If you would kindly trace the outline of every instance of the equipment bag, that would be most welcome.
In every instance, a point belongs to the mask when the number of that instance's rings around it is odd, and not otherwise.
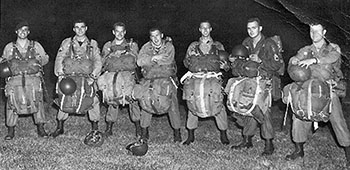
[[[134,72],[126,71],[123,71],[119,72],[106,72],[99,77],[97,81],[98,88],[102,91],[103,97],[103,102],[104,102],[110,105],[123,105],[128,104],[131,99],[131,96],[135,83],[136,85]]]
[[[252,112],[255,106],[259,106],[264,114],[271,105],[271,84],[270,80],[263,79],[259,76],[260,77],[250,78],[246,77],[240,78],[233,78],[229,79],[228,83],[225,89],[225,91],[228,95],[227,105],[230,110],[245,116],[253,116],[251,112]]]
[[[309,121],[318,122],[322,121],[327,122],[329,119],[330,114],[331,94],[331,86],[324,82],[320,80],[316,79],[311,79],[301,83],[291,83],[284,87],[283,91],[284,95],[283,98],[283,102],[291,106],[293,113],[300,119]]]
[[[41,85],[41,81],[40,77],[38,77],[27,75],[23,75],[22,77],[18,76],[9,78],[6,84],[5,89],[5,96],[7,97],[8,103],[9,104],[8,108],[13,109],[15,113],[20,114],[31,114],[35,113],[39,111],[39,106],[40,102],[43,102],[43,90]]]
[[[203,76],[193,76],[189,78],[184,81],[183,92],[183,99],[187,101],[187,106],[190,111],[195,115],[202,118],[214,116],[220,113],[224,107],[223,103],[222,82],[221,78],[217,76],[208,74],[203,74]]]
[[[20,53],[18,49],[15,45],[15,43],[13,43],[13,49],[12,54],[13,58],[10,60],[9,61],[9,65],[11,72],[13,76],[24,74],[34,74],[38,73],[41,69],[41,65],[39,61],[35,58],[36,54],[35,47],[34,49],[35,42],[31,40],[28,46],[26,54],[24,56]]]
[[[56,91],[58,95],[58,97],[55,101],[55,102],[60,108],[63,112],[69,113],[73,113],[82,114],[91,109],[94,106],[92,106],[95,95],[95,91],[93,85],[89,85],[87,80],[88,78],[81,76],[68,76],[71,78],[76,82],[77,88],[75,92],[71,95],[67,95],[63,94],[61,90],[58,87],[59,82],[57,82],[56,87]]]
[[[141,84],[136,84],[134,89],[133,92],[133,97],[139,101],[141,108],[149,113],[156,114],[162,114],[167,113],[170,108],[172,104],[172,95],[176,95],[176,90],[177,90],[172,79],[173,78],[163,78],[159,79],[155,79],[151,80],[144,79],[139,83]]]

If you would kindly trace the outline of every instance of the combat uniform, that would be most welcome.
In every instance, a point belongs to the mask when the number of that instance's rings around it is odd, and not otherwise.
[[[28,74],[24,72],[19,75],[14,75],[6,80],[7,84],[5,90],[5,95],[11,95],[8,93],[13,93],[12,90],[7,90],[12,88],[9,82],[12,81],[22,81],[22,85],[22,86],[26,86],[23,84],[27,79],[27,82],[32,81],[32,83],[37,84],[39,89],[39,94],[35,100],[38,102],[38,109],[36,113],[33,113],[35,122],[38,126],[38,130],[39,136],[47,136],[47,135],[43,128],[43,124],[46,122],[45,117],[43,99],[43,95],[42,82],[43,80],[42,67],[48,63],[49,58],[41,44],[35,41],[27,40],[23,47],[16,42],[12,42],[6,45],[4,49],[1,61],[7,61],[11,64],[11,60],[17,57],[26,59],[34,56],[40,66],[41,71],[33,74]],[[6,124],[9,128],[9,132],[12,128],[14,136],[14,127],[17,123],[18,118],[18,114],[22,114],[15,111],[17,110],[10,106],[14,104],[10,102],[11,97],[9,97],[7,101],[6,110]],[[6,139],[9,140],[13,138],[13,136],[11,137],[7,136]],[[26,95],[25,93],[21,95]]]

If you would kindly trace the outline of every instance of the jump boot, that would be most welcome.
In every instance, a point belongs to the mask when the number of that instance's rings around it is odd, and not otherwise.
[[[140,138],[141,136],[141,127],[139,119],[138,121],[135,121],[134,124],[135,124],[136,138]]]
[[[5,140],[12,140],[14,138],[15,134],[14,135],[15,131],[15,126],[9,126],[8,129],[8,133],[5,137]]]
[[[149,132],[148,127],[144,128],[141,127],[141,139],[144,141],[148,141],[149,137]]]
[[[187,129],[188,131],[188,135],[187,140],[182,144],[184,145],[188,145],[194,142],[195,139],[194,134],[195,129]]]
[[[222,144],[227,145],[231,142],[228,140],[227,133],[226,134],[227,130],[220,130],[220,140]]]
[[[48,135],[45,131],[44,127],[44,123],[38,123],[37,126],[37,133],[39,137],[48,137]]]
[[[350,168],[350,146],[343,148],[345,149],[346,163],[346,167]]]
[[[265,146],[264,150],[261,155],[263,156],[272,155],[274,151],[273,139],[265,139]]]
[[[113,127],[114,122],[107,121],[106,124],[106,129],[104,133],[105,138],[106,137],[110,137],[109,136],[113,135],[112,129]]]
[[[301,142],[303,143],[295,143],[295,148],[294,152],[289,155],[287,155],[285,159],[288,160],[295,160],[295,159],[304,157],[304,147],[303,147],[305,143],[306,142]]]
[[[58,120],[57,126],[56,130],[52,133],[49,135],[55,138],[60,135],[64,133],[64,120]]]
[[[253,147],[252,140],[253,136],[251,136],[243,135],[243,138],[240,144],[239,145],[235,145],[231,147],[231,149],[235,149],[237,150],[245,148],[249,148]]]
[[[97,131],[98,129],[98,121],[94,122],[96,121],[92,121],[91,123],[92,127],[92,131]]]
[[[182,142],[181,134],[180,129],[181,128],[177,129],[174,129],[174,142]]]

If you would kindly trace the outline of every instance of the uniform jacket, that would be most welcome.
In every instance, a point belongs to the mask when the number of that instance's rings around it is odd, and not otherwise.
[[[306,59],[313,57],[317,58],[318,61],[317,64],[312,64],[310,67],[312,73],[312,77],[322,79],[320,80],[334,79],[338,81],[339,79],[343,78],[343,74],[341,70],[340,71],[341,59],[341,53],[340,48],[337,44],[329,43],[329,44],[325,42],[319,50],[316,49],[315,45],[309,45],[304,47],[299,50],[297,54],[290,59],[291,62],[293,58],[296,58],[300,60],[300,61]]]
[[[196,55],[200,55],[197,50],[197,46],[199,45],[199,49],[205,54],[208,54],[210,52],[211,48],[212,45],[217,46],[215,47],[219,50],[225,50],[223,45],[221,43],[210,38],[211,39],[207,42],[205,44],[202,40],[202,38],[200,38],[199,41],[195,41],[190,44],[187,50],[186,55],[184,60],[184,64],[186,68],[188,68],[190,63],[190,58],[191,54],[196,53]]]
[[[42,66],[47,64],[49,60],[49,57],[46,53],[44,49],[39,42],[34,41],[34,46],[36,54],[36,59],[40,62]],[[7,60],[11,60],[13,56],[12,57],[13,51],[13,42],[11,42],[6,45],[3,51],[3,54],[0,60],[0,61]],[[18,43],[14,44],[22,55],[24,56],[26,54],[28,46],[29,46],[30,42],[30,40],[27,40],[24,47],[21,47]]]
[[[262,74],[267,74],[266,76],[270,77],[275,74],[280,68],[284,66],[283,58],[282,58],[278,52],[278,47],[276,43],[272,40],[267,40],[264,35],[261,35],[261,38],[254,48],[253,43],[253,39],[249,37],[246,38],[242,43],[242,45],[246,46],[249,52],[249,54],[257,54],[261,62],[259,70],[260,72],[261,70]]]
[[[73,42],[73,46],[74,50],[77,55],[85,55],[87,50],[88,42],[89,41],[92,48],[92,56],[89,56],[92,58],[93,64],[93,68],[94,66],[92,73],[93,75],[97,76],[101,73],[102,63],[101,57],[100,54],[100,50],[96,41],[92,39],[90,40],[86,37],[84,41],[81,46],[79,44],[76,38],[77,37],[69,38],[71,37],[67,38],[62,42],[56,57],[55,66],[55,67],[54,71],[56,76],[63,75],[63,66],[62,62],[66,57],[70,57],[71,53],[70,49],[71,39]]]
[[[137,63],[140,67],[151,66],[158,64],[159,65],[168,65],[175,64],[175,49],[172,43],[164,40],[162,40],[162,44],[159,49],[153,46],[151,41],[150,41],[143,45],[139,52],[137,60]],[[156,55],[158,55],[159,54],[165,54],[165,56],[156,63],[151,61],[151,58]]]

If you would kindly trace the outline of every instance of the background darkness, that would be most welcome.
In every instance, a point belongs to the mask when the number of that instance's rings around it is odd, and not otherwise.
[[[6,44],[17,39],[13,29],[20,19],[26,19],[30,24],[31,33],[29,38],[40,42],[50,57],[50,63],[45,68],[46,78],[55,83],[55,77],[53,73],[53,65],[57,51],[63,39],[74,35],[72,28],[72,21],[81,18],[87,21],[88,27],[87,36],[98,41],[100,49],[108,41],[114,38],[111,32],[113,23],[120,21],[127,24],[127,38],[133,38],[141,46],[149,40],[148,30],[155,26],[162,28],[165,35],[172,37],[175,45],[178,68],[178,77],[187,72],[182,63],[188,45],[199,38],[200,34],[198,28],[200,21],[209,20],[212,24],[213,29],[212,38],[223,43],[226,50],[230,52],[235,45],[240,44],[247,35],[246,26],[247,18],[258,17],[262,20],[263,32],[266,36],[280,35],[284,46],[284,58],[286,62],[293,55],[303,46],[311,43],[309,36],[308,26],[299,20],[280,3],[283,2],[289,3],[309,16],[316,16],[326,20],[333,21],[337,24],[332,24],[326,37],[333,37],[335,43],[341,45],[342,49],[347,47],[346,29],[349,22],[350,15],[347,15],[349,0],[243,0],[118,0],[1,0],[1,22],[0,41],[1,53]],[[339,29],[339,25],[344,26],[345,30]]]

